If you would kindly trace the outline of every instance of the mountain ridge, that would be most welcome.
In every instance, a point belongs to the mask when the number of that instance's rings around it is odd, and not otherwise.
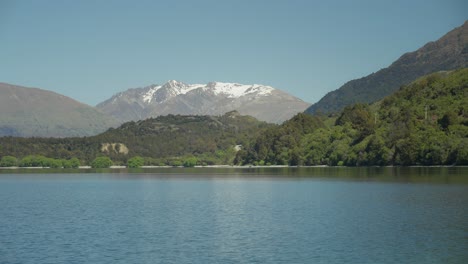
[[[285,92],[267,85],[251,84],[246,85],[237,83],[217,82],[210,82],[206,84],[188,84],[173,80],[161,85],[152,85],[140,88],[134,88],[115,94],[109,99],[99,103],[96,107],[102,111],[124,122],[133,121],[170,114],[220,115],[230,111],[236,110],[245,115],[250,115],[260,120],[275,123],[280,123],[288,119],[297,113],[305,110],[310,104]]]
[[[243,165],[311,165],[350,166],[400,166],[421,165],[425,166],[444,165],[468,165],[468,114],[466,110],[468,106],[468,67],[456,70],[437,72],[421,77],[390,95],[370,105],[361,103],[348,106],[337,115],[310,115],[302,113],[279,126],[273,127],[263,132],[246,148],[238,152],[235,163]]]
[[[0,83],[0,136],[43,137],[59,137],[82,136],[88,136],[100,133],[111,127],[116,125],[117,121],[91,106],[84,104],[64,95],[43,89],[27,87],[5,83]]]
[[[427,43],[415,51],[405,53],[387,67],[361,78],[349,81],[336,90],[332,91],[328,93],[316,103],[309,107],[305,112],[310,114],[319,113],[328,113],[340,111],[346,106],[356,103],[370,103],[379,100],[418,78],[431,73],[446,70],[468,67],[468,20],[464,24],[450,31],[436,41],[432,41]]]

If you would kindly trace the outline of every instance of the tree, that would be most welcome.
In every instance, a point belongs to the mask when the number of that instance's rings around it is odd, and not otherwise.
[[[138,168],[144,165],[144,161],[145,162],[143,158],[139,156],[134,156],[136,157],[130,158],[127,162],[128,169],[129,168]]]
[[[302,157],[299,149],[298,148],[294,148],[296,149],[291,150],[289,162],[290,167],[291,166],[299,166],[303,165],[303,157]]]
[[[113,165],[113,164],[112,160],[108,157],[105,157],[101,156],[96,158],[92,161],[91,166],[93,168],[108,168]]]
[[[457,123],[457,117],[456,113],[452,112],[446,112],[442,118],[438,120],[439,125],[445,130],[451,125],[453,125]]]
[[[17,166],[18,161],[17,161],[16,157],[10,156],[3,156],[1,160],[0,161],[0,167],[13,167]]]
[[[359,141],[365,137],[373,133],[375,128],[374,120],[371,113],[370,114],[369,106],[364,104],[359,103],[352,106],[347,106],[343,111],[339,118],[336,120],[335,125],[339,125],[341,126],[349,122],[353,128],[359,130]]]
[[[382,166],[386,165],[391,162],[390,161],[391,157],[389,156],[390,151],[385,145],[384,139],[381,137],[376,135],[372,135],[374,136],[371,136],[369,142],[366,147],[368,165],[377,165]]]
[[[466,139],[463,139],[456,150],[456,164],[459,165],[468,165],[468,139],[464,138]]]

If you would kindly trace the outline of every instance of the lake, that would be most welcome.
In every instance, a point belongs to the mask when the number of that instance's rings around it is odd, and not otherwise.
[[[0,170],[0,263],[244,263],[468,263],[468,167],[410,168],[256,168],[184,169],[180,168],[94,171],[90,170]]]

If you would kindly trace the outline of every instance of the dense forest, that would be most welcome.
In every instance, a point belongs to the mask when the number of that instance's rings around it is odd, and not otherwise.
[[[300,114],[276,128],[270,128],[264,132],[246,148],[238,153],[235,162],[239,164],[247,164],[270,165],[277,164],[300,165],[345,165],[349,166],[392,165],[468,165],[468,68],[449,72],[439,72],[419,79],[373,105],[357,104],[347,107],[337,116],[319,117]]]
[[[22,166],[41,166],[54,167],[59,165],[51,164],[52,159],[66,161],[76,157],[82,165],[92,165],[97,157],[105,156],[111,159],[114,165],[127,165],[129,160],[135,157],[144,157],[144,165],[194,165],[231,164],[236,154],[236,146],[246,145],[259,133],[265,129],[274,125],[261,122],[250,116],[241,116],[236,110],[221,116],[191,116],[171,115],[158,117],[136,122],[128,122],[115,129],[110,129],[104,133],[92,137],[70,138],[32,138],[4,137],[0,138],[0,156],[4,161],[4,166],[14,164]]]

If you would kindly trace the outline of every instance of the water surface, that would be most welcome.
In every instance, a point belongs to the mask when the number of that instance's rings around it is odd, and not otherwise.
[[[44,171],[32,174],[21,171],[1,171],[0,180],[0,263],[466,263],[468,259],[468,183],[468,168],[345,168],[213,169],[116,170],[98,174],[93,171],[72,172]]]

